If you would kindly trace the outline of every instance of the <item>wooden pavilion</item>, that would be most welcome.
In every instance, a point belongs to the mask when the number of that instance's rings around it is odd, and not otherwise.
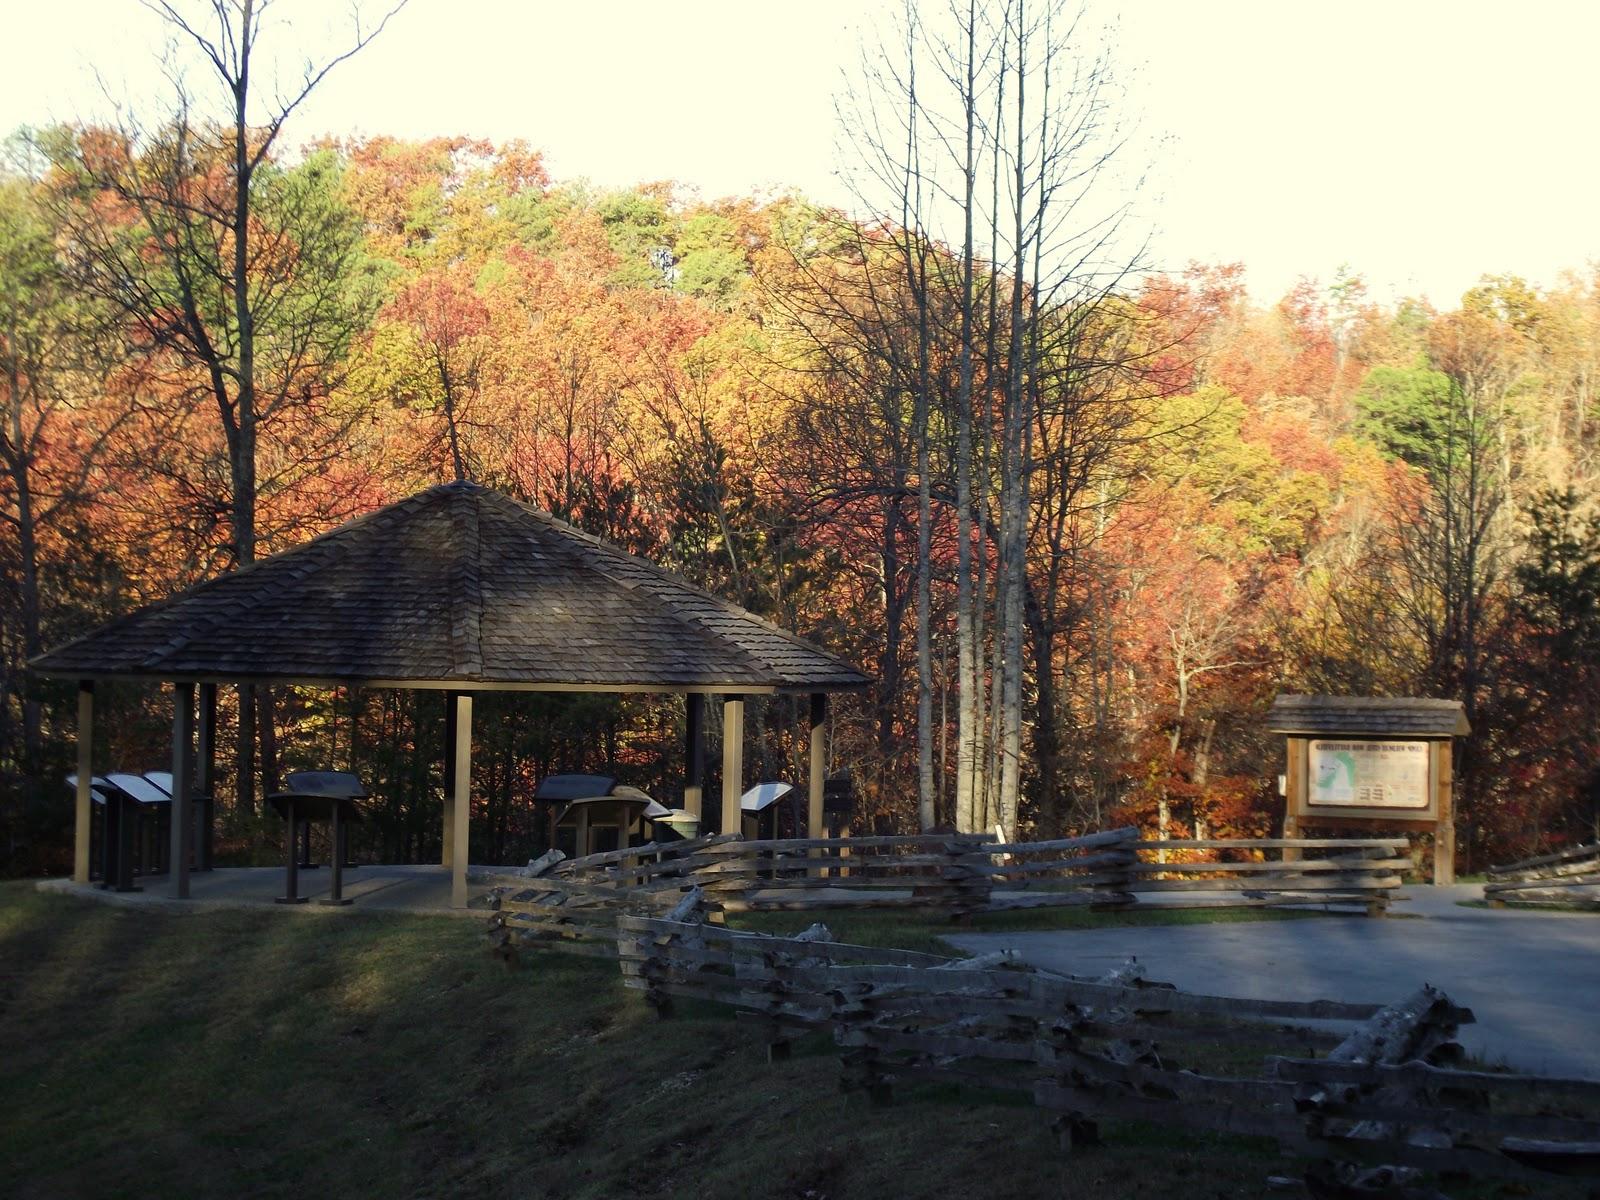
[[[826,696],[869,686],[870,680],[849,663],[739,607],[521,502],[475,484],[459,482],[428,489],[296,547],[127,615],[32,660],[32,670],[79,681],[74,880],[89,882],[94,683],[102,678],[170,683],[174,694],[171,890],[177,898],[188,898],[193,796],[209,794],[214,784],[216,688],[223,683],[438,690],[446,693],[447,741],[443,862],[452,872],[452,904],[466,906],[473,693],[488,691],[680,693],[687,701],[685,807],[700,814],[705,776],[704,707],[707,696],[724,697],[722,829],[739,830],[745,696],[781,694],[810,695],[809,825],[822,828]]]

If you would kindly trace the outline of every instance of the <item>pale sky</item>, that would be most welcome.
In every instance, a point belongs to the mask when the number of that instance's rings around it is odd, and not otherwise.
[[[1148,138],[1166,138],[1139,201],[1153,225],[1156,266],[1243,260],[1257,299],[1272,300],[1303,273],[1328,281],[1342,262],[1366,276],[1379,298],[1422,292],[1446,308],[1482,273],[1515,272],[1544,285],[1600,256],[1600,163],[1593,136],[1600,114],[1591,62],[1600,38],[1600,5],[1572,0],[1525,0],[1518,5],[1460,0],[1353,0],[1316,4],[1279,0],[1091,0],[1098,16],[1118,23],[1116,45]],[[376,43],[331,75],[290,132],[295,141],[329,134],[459,134],[524,140],[545,151],[553,175],[616,185],[671,177],[709,197],[791,186],[827,203],[850,203],[837,175],[834,100],[864,34],[897,0],[655,0],[552,4],[533,0],[414,0]],[[159,97],[162,25],[132,0],[3,0],[8,69],[0,75],[0,130],[105,112],[96,67],[116,95]],[[280,0],[278,11],[293,24],[291,54],[315,51],[348,10],[338,0]]]

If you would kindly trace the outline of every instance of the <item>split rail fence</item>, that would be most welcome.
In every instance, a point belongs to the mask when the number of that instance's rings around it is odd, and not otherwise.
[[[817,1030],[831,1031],[841,1062],[841,1086],[887,1104],[901,1081],[928,1079],[1020,1094],[1048,1113],[1065,1149],[1094,1143],[1100,1119],[1130,1119],[1275,1138],[1286,1151],[1344,1163],[1380,1163],[1521,1179],[1600,1169],[1600,1082],[1459,1070],[1455,1029],[1474,1017],[1429,986],[1392,1005],[1256,1000],[1195,994],[1145,980],[1135,963],[1093,979],[1055,974],[997,955],[971,960],[835,943],[823,925],[790,938],[732,931],[697,919],[693,894],[671,919],[620,914],[615,949],[625,981],[664,1017],[682,997],[729,1005],[763,1031],[773,1061],[786,1058],[795,1039]],[[1343,1034],[1299,1022],[1348,1022]]]
[[[1593,843],[1499,867],[1490,868],[1484,888],[1485,897],[1491,907],[1502,908],[1508,903],[1600,909],[1600,843]]]
[[[1453,1034],[1473,1016],[1428,987],[1393,1005],[1260,1000],[1200,995],[1145,980],[1135,963],[1094,978],[1058,975],[998,955],[974,960],[836,943],[821,925],[791,938],[733,931],[720,923],[724,913],[760,909],[920,907],[953,915],[1055,904],[1135,907],[1141,892],[1228,892],[1194,899],[1209,904],[1352,904],[1381,915],[1405,865],[1403,839],[1140,841],[1132,829],[1043,843],[1010,844],[952,836],[754,841],[719,836],[561,861],[554,855],[492,882],[491,943],[508,959],[522,947],[544,946],[617,960],[625,980],[665,1017],[679,998],[726,1004],[761,1028],[773,1060],[785,1058],[797,1037],[829,1030],[841,1059],[843,1085],[886,1103],[901,1080],[933,1079],[1023,1094],[1048,1114],[1065,1147],[1093,1143],[1100,1119],[1134,1119],[1276,1138],[1285,1149],[1344,1164],[1376,1162],[1511,1178],[1600,1171],[1600,1082],[1461,1070]],[[1557,870],[1580,859],[1554,856],[1517,869]],[[1346,1022],[1345,1033],[1304,1023]]]
[[[1139,906],[1141,895],[1163,893],[1162,906],[1198,907],[1315,904],[1384,916],[1407,866],[1405,839],[1235,839],[1146,841],[1128,827],[1080,837],[1006,844],[981,836],[925,835],[823,839],[746,840],[734,835],[636,847],[566,861],[553,854],[518,872],[487,876],[503,926],[531,939],[596,944],[607,954],[618,908],[665,909],[692,887],[700,888],[712,912],[853,909],[915,909],[962,920],[983,912],[1075,905],[1121,910]]]

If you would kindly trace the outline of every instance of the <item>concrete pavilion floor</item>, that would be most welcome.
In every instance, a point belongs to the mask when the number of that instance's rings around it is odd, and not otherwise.
[[[97,884],[79,885],[66,878],[39,881],[38,889],[129,907],[198,912],[220,908],[235,909],[268,908],[293,911],[326,913],[370,910],[483,918],[483,908],[472,906],[487,890],[486,885],[474,884],[469,873],[469,908],[456,910],[450,906],[451,884],[449,868],[431,865],[363,865],[343,872],[343,895],[355,903],[342,907],[317,904],[329,894],[329,870],[325,867],[299,871],[298,893],[311,899],[305,904],[277,905],[273,902],[285,889],[285,873],[283,867],[220,868],[190,874],[190,900],[173,899],[168,878],[163,875],[137,877],[135,882],[144,890],[125,894],[103,889]]]

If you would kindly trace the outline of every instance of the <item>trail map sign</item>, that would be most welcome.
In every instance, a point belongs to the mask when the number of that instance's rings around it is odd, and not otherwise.
[[[1269,715],[1269,729],[1287,738],[1283,790],[1287,803],[1283,827],[1285,838],[1299,837],[1308,828],[1326,828],[1329,834],[1351,831],[1352,826],[1371,831],[1399,830],[1432,835],[1435,884],[1454,882],[1454,861],[1452,741],[1471,732],[1459,702],[1435,698],[1278,696]]]
[[[1421,741],[1312,740],[1309,744],[1308,805],[1313,808],[1335,808],[1346,807],[1424,810],[1430,806],[1430,760],[1428,743]]]

